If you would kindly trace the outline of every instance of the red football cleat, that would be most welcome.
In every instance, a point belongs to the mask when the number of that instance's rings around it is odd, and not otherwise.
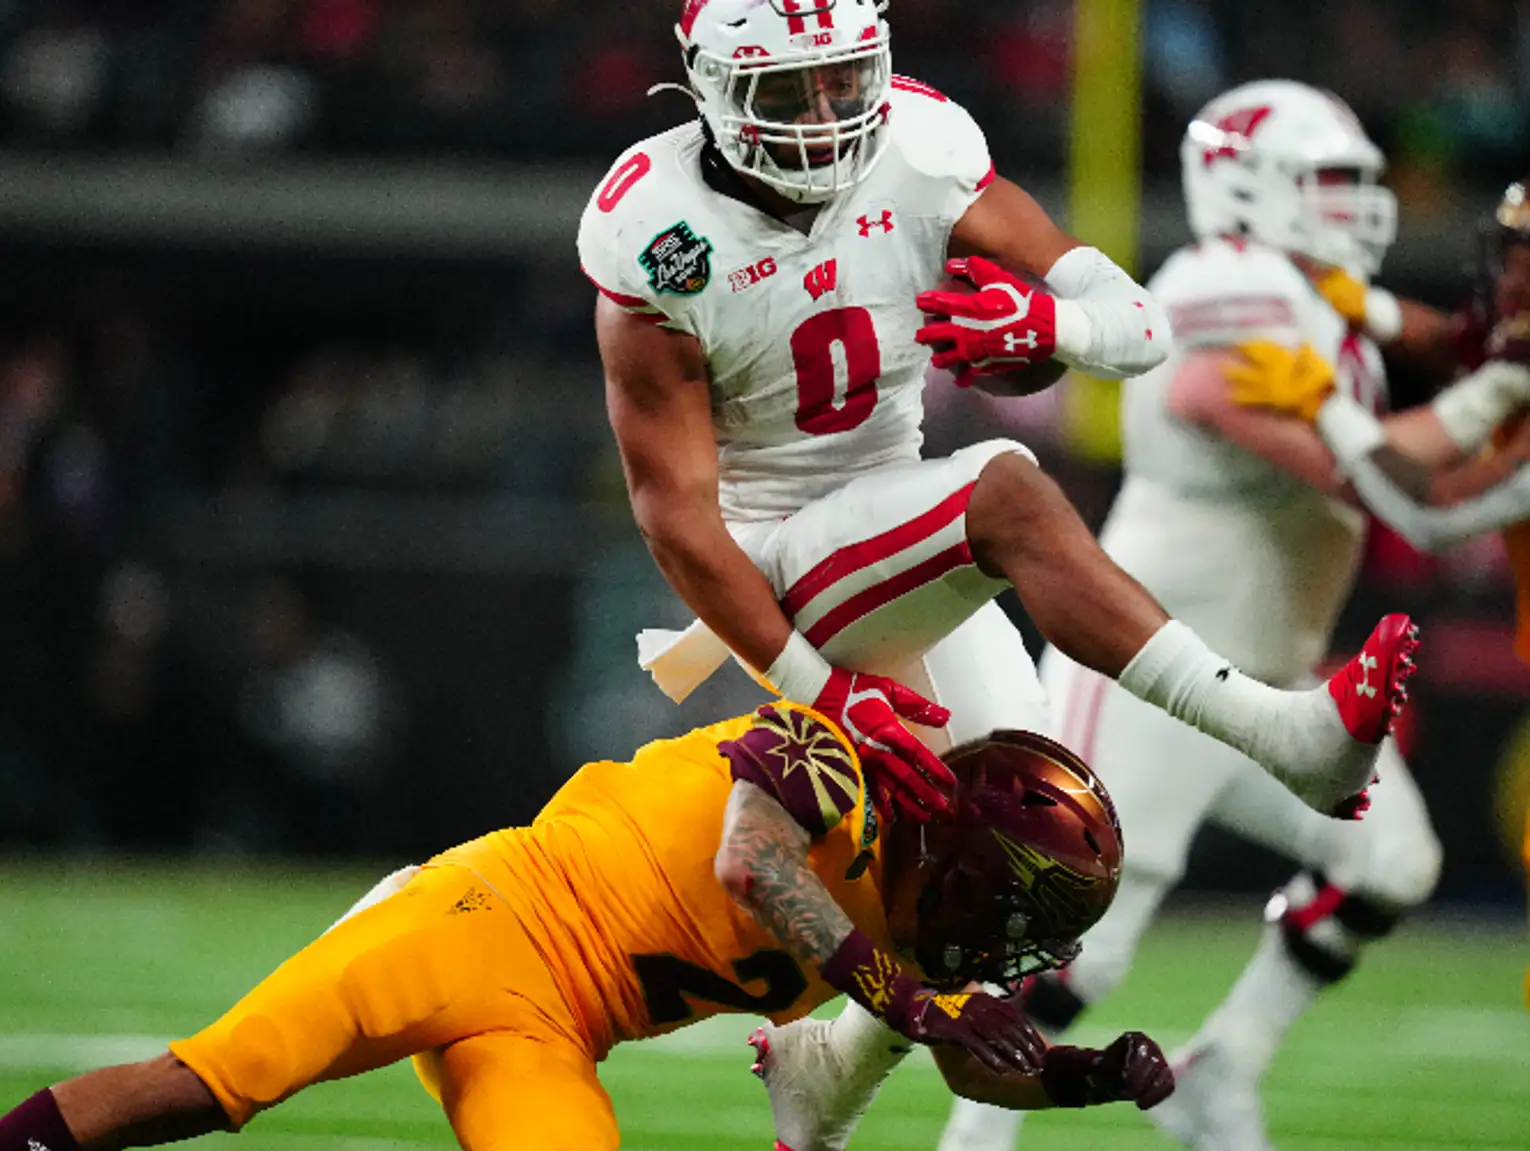
[[[1360,651],[1328,680],[1327,687],[1346,729],[1357,742],[1379,745],[1408,699],[1406,684],[1416,670],[1412,656],[1419,646],[1419,629],[1406,614],[1392,613],[1380,621]]]
[[[1368,787],[1336,805],[1331,814],[1337,819],[1349,821],[1360,821],[1372,805]],[[1379,777],[1373,777],[1372,784],[1379,783]]]

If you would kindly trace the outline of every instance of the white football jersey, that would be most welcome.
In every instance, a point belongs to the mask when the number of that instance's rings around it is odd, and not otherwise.
[[[1364,539],[1366,515],[1353,506],[1329,499],[1262,458],[1212,433],[1185,424],[1167,409],[1169,388],[1187,352],[1263,339],[1294,347],[1308,342],[1336,368],[1339,384],[1377,412],[1385,407],[1385,368],[1377,346],[1349,328],[1283,252],[1251,243],[1217,240],[1180,250],[1170,258],[1148,286],[1170,313],[1176,348],[1164,365],[1123,386],[1124,483],[1100,537],[1107,551],[1156,595],[1168,610],[1250,674],[1274,683],[1291,683],[1303,677],[1326,653],[1335,619],[1352,586]]]
[[[912,339],[922,320],[914,296],[940,283],[950,230],[994,175],[984,136],[965,109],[916,81],[895,77],[890,95],[891,137],[886,153],[865,180],[824,204],[807,235],[714,187],[702,175],[703,134],[699,120],[646,140],[623,154],[586,207],[577,242],[583,269],[603,293],[628,311],[698,338],[709,370],[713,421],[719,452],[722,512],[733,523],[784,517],[867,471],[919,458],[922,393],[929,352]]]

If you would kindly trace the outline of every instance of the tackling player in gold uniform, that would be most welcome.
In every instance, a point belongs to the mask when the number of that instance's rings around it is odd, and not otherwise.
[[[929,1044],[948,1083],[961,1094],[1011,1107],[1081,1106],[1128,1098],[1148,1108],[1172,1091],[1172,1077],[1156,1043],[1130,1032],[1103,1050],[1047,1046],[1012,1003],[975,989],[1065,962],[1113,897],[1119,872],[1120,834],[1110,800],[1083,762],[1039,735],[1002,731],[945,757],[960,784],[952,814],[922,828],[897,822],[869,796],[854,748],[838,729],[808,708],[783,703],[640,749],[631,762],[587,764],[557,793],[531,826],[497,831],[410,869],[273,972],[218,1021],[153,1060],[88,1073],[38,1093],[0,1119],[0,1151],[74,1151],[152,1145],[243,1126],[257,1114],[316,1082],[362,1073],[410,1056],[467,1150],[605,1151],[619,1146],[617,1120],[595,1069],[616,1042],[659,1035],[720,1011],[750,1012],[790,1021],[844,991],[911,1042]]]

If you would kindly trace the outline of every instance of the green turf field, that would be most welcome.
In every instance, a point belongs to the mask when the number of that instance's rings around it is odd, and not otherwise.
[[[88,1067],[155,1054],[165,1038],[198,1029],[283,958],[329,924],[374,878],[371,872],[270,869],[0,864],[0,1111],[56,1078]],[[1439,918],[1400,934],[1295,1030],[1266,1087],[1272,1132],[1283,1151],[1523,1149],[1530,1146],[1530,1020],[1519,1004],[1527,946],[1516,926]],[[729,1020],[662,1041],[619,1049],[603,1070],[625,1132],[624,1147],[645,1149],[769,1149],[772,1136],[763,1091],[748,1074],[747,1021]],[[1255,936],[1251,904],[1247,916],[1179,915],[1151,935],[1127,986],[1092,1022],[1085,1040],[1140,1026],[1170,1045],[1185,1037],[1234,976]],[[404,1066],[347,1082],[322,1085],[255,1121],[236,1145],[246,1151],[333,1151],[454,1145],[445,1122]],[[948,1099],[929,1061],[920,1055],[900,1070],[862,1126],[855,1148],[934,1148]],[[1113,1151],[1170,1147],[1129,1107],[1034,1116],[1022,1144],[1028,1148]]]

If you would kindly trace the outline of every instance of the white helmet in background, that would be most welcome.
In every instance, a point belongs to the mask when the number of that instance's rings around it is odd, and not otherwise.
[[[1192,230],[1200,239],[1241,235],[1369,278],[1377,272],[1396,231],[1397,199],[1377,182],[1385,166],[1385,156],[1369,138],[1352,110],[1335,95],[1293,81],[1269,80],[1245,84],[1215,98],[1192,120],[1181,146],[1184,191]]]
[[[886,148],[890,69],[889,30],[881,15],[884,0],[687,0],[677,29],[691,86],[718,148],[733,168],[760,180],[793,202],[818,203],[854,186],[869,173]]]

